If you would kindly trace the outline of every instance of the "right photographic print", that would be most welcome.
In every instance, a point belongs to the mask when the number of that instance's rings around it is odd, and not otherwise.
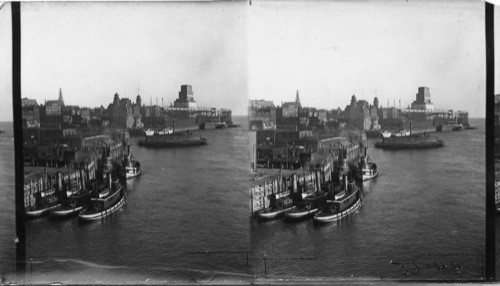
[[[306,1],[272,2],[253,1],[248,14],[248,120],[252,150],[250,198],[250,241],[255,272],[270,277],[338,277],[422,280],[482,280],[485,276],[485,192],[486,188],[485,133],[486,88],[485,3],[479,1],[423,2],[316,2],[312,5]]]

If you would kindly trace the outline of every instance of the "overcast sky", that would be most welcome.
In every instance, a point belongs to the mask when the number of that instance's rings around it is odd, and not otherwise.
[[[135,101],[138,86],[144,103],[164,99],[165,106],[176,100],[181,84],[191,84],[198,106],[230,108],[234,114],[246,114],[248,99],[268,99],[278,103],[294,100],[297,89],[304,105],[331,109],[347,105],[352,95],[372,102],[376,93],[382,105],[392,104],[407,106],[414,100],[419,86],[429,86],[435,107],[469,111],[471,117],[485,117],[485,62],[484,1],[449,1],[445,3],[402,1],[371,2],[325,1],[281,1],[265,2],[253,0],[251,7],[247,2],[185,3],[22,3],[22,96],[37,99],[39,103],[56,98],[61,87],[66,104],[86,106],[108,106],[116,92]],[[1,93],[0,120],[12,120],[11,86],[10,11],[8,3],[0,12],[0,89]],[[496,81],[500,84],[500,71]],[[500,13],[496,8],[496,19]]]
[[[403,108],[413,102],[419,86],[429,86],[435,108],[468,110],[471,117],[485,117],[485,45],[484,2],[480,1],[428,1],[389,1],[331,2],[321,1],[311,5],[307,2],[254,3],[248,22],[249,27],[248,34],[252,47],[249,51],[249,94],[253,99],[266,98],[277,102],[294,100],[296,91],[299,90],[302,105],[321,107],[345,107],[350,101],[352,95],[373,102],[376,93],[382,106],[387,106],[387,99],[398,107],[400,99]]]

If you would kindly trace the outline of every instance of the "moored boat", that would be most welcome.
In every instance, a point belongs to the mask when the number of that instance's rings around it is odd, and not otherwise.
[[[51,188],[47,190],[42,192],[40,192],[35,194],[36,203],[31,207],[25,208],[25,215],[29,218],[36,218],[49,213],[52,210],[60,206],[61,204],[56,194],[56,188]]]
[[[61,200],[61,205],[50,212],[53,217],[65,217],[75,215],[83,210],[84,206],[89,204],[90,200],[91,192],[89,189],[80,189],[79,191],[67,197],[67,199]]]
[[[367,154],[367,149],[365,146],[365,154],[360,160],[358,167],[357,177],[358,179],[363,181],[373,179],[373,178],[377,177],[378,173],[377,166],[374,162],[371,161]]]
[[[326,205],[323,209],[316,213],[314,217],[314,222],[319,223],[327,223],[336,221],[341,219],[347,216],[356,210],[361,204],[361,197],[359,189],[356,186],[354,182],[348,183],[347,180],[347,176],[344,176],[344,180],[345,184],[344,190],[340,193],[336,195],[334,200],[327,200]]]
[[[145,139],[138,142],[138,146],[153,147],[185,147],[206,145],[208,143],[207,139],[201,137],[201,136],[192,134],[188,131],[185,132],[168,134],[155,134],[151,136],[145,136]]]
[[[282,192],[277,194],[270,194],[270,206],[267,208],[257,213],[257,218],[260,220],[271,220],[279,218],[286,213],[291,211],[296,208],[291,198],[287,194]]]
[[[320,211],[318,207],[309,202],[305,202],[303,203],[296,203],[296,207],[292,210],[286,213],[284,219],[288,221],[295,221],[310,218],[317,212]]]
[[[394,150],[401,149],[415,149],[436,148],[445,146],[444,142],[436,137],[431,137],[426,134],[423,136],[412,136],[412,125],[410,122],[410,131],[409,135],[405,136],[387,138],[383,138],[382,141],[375,143],[375,147],[385,149],[390,149]]]
[[[127,179],[139,176],[142,172],[142,170],[139,162],[133,158],[133,157],[130,150],[130,146],[128,146],[128,151],[126,155],[124,155],[124,158],[122,166],[122,171],[121,173],[122,177],[126,178]]]
[[[111,182],[111,175],[108,174],[110,183],[107,187],[110,191],[105,196],[101,197],[96,197],[92,198],[90,203],[84,210],[80,212],[78,218],[83,221],[89,221],[101,219],[111,214],[121,208],[125,203],[125,199],[123,187],[121,185],[117,180]]]

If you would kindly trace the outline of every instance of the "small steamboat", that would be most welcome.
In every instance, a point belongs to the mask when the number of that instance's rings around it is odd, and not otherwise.
[[[130,145],[129,144],[127,153],[124,157],[122,167],[122,171],[121,173],[122,177],[126,178],[127,179],[139,176],[142,172],[140,164],[137,160],[134,159],[131,153],[130,149]]]
[[[79,214],[78,218],[83,221],[91,221],[101,219],[109,215],[118,210],[125,204],[125,200],[124,191],[121,185],[118,180],[112,181],[111,174],[108,174],[109,184],[104,191],[97,191],[98,194],[95,194],[95,197],[91,198],[91,201],[88,207],[87,207]]]
[[[347,216],[359,208],[361,204],[361,197],[359,189],[354,182],[348,182],[346,174],[344,177],[344,189],[340,192],[334,196],[334,200],[327,200],[326,205],[323,209],[318,212],[314,217],[314,223],[327,223],[336,221],[341,219]]]
[[[362,181],[369,180],[374,178],[378,176],[377,165],[373,162],[371,161],[367,154],[367,149],[365,146],[365,153],[364,157],[361,158],[359,163],[358,165],[358,169],[357,178]]]

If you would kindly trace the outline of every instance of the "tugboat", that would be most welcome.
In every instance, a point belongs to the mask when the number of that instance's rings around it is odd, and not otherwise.
[[[117,179],[113,181],[110,173],[107,174],[108,177],[109,185],[104,188],[107,189],[107,192],[99,192],[99,190],[93,190],[97,191],[91,199],[90,204],[79,214],[78,218],[83,221],[91,221],[101,219],[111,214],[121,208],[125,204],[125,200],[124,191],[121,185]]]
[[[374,178],[378,175],[377,166],[377,165],[370,160],[367,154],[367,149],[365,146],[365,156],[361,158],[361,159],[358,165],[358,169],[357,178],[362,181],[369,180]]]
[[[35,198],[36,202],[34,206],[30,207],[25,210],[25,213],[28,218],[37,218],[43,215],[48,213],[52,210],[60,206],[61,204],[56,194],[56,188],[52,186],[52,188],[35,194]]]
[[[310,201],[306,201],[304,202],[299,202],[295,203],[295,208],[289,212],[285,213],[285,221],[296,221],[305,219],[310,218],[317,212],[319,211],[319,208],[316,206]]]
[[[82,189],[77,192],[72,194],[65,199],[61,200],[61,205],[51,211],[52,217],[67,217],[75,215],[81,211],[84,207],[84,206],[89,204],[92,192],[88,189]]]
[[[360,207],[361,203],[361,198],[359,189],[354,182],[348,182],[347,175],[343,175],[344,186],[342,190],[338,193],[334,195],[334,200],[326,200],[326,206],[321,210],[314,216],[314,223],[327,223],[336,221],[341,219],[347,216],[353,212]]]
[[[122,177],[126,178],[127,179],[135,177],[140,175],[142,171],[140,165],[140,163],[136,160],[135,160],[131,154],[130,148],[129,144],[127,153],[124,157],[122,168]]]
[[[297,221],[312,218],[314,214],[318,212],[321,204],[325,203],[327,193],[322,190],[321,182],[319,174],[317,171],[316,176],[316,186],[312,186],[315,190],[315,191],[303,197],[304,193],[307,193],[307,189],[312,188],[306,184],[303,185],[302,190],[302,195],[299,200],[295,202],[296,208],[289,212],[285,213],[285,221]]]
[[[257,214],[258,219],[263,221],[276,219],[280,217],[284,214],[293,210],[295,207],[292,200],[286,193],[282,192],[283,193],[272,194],[271,197],[270,207],[263,210]]]

